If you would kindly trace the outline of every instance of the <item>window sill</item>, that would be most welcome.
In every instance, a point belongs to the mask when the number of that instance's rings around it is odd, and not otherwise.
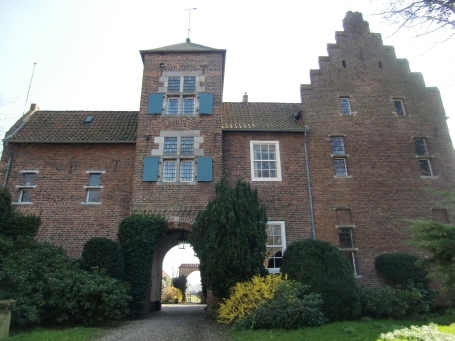
[[[85,185],[84,184],[83,189],[102,189],[105,187],[101,186],[89,186]]]
[[[356,248],[339,248],[340,251],[357,251],[360,249]]]
[[[100,206],[101,204],[101,202],[81,202],[81,205],[86,206]]]
[[[331,157],[336,158],[344,158],[349,157],[349,154],[331,154]]]
[[[18,189],[35,189],[36,187],[36,185],[16,185],[15,187]]]
[[[26,206],[33,205],[33,202],[12,202],[12,205],[23,206],[21,205]]]
[[[197,181],[187,182],[169,182],[157,181],[156,184],[159,185],[170,185],[172,186],[181,185],[185,186],[190,185],[196,185]]]
[[[415,155],[416,158],[421,159],[427,159],[434,158],[434,155],[430,155],[426,154],[428,155]]]
[[[282,181],[282,179],[280,178],[252,178],[251,181],[260,182],[275,182]]]
[[[340,116],[347,117],[357,116],[358,112],[357,111],[353,111],[349,113],[340,113]]]
[[[270,274],[279,274],[280,272],[280,268],[266,268],[266,269],[269,273]]]
[[[338,179],[347,178],[352,178],[352,175],[340,176],[342,175],[334,175],[334,178],[340,178]]]
[[[338,224],[340,225],[335,225],[336,228],[354,228],[356,227],[355,224]]]
[[[420,176],[420,178],[425,179],[439,179],[439,176]]]
[[[355,279],[359,278],[363,278],[363,276],[361,275],[354,275],[354,278],[357,278]]]

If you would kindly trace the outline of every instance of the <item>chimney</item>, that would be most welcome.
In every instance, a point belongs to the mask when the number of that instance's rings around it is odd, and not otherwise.
[[[245,91],[245,95],[243,95],[243,103],[248,103],[248,96],[246,92]]]
[[[30,111],[35,111],[39,110],[39,107],[36,105],[38,104],[32,103],[30,107]]]

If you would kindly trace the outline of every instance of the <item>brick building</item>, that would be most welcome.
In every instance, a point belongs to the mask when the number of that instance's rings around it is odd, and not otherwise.
[[[95,235],[115,239],[119,222],[130,213],[164,214],[168,221],[168,230],[158,246],[152,271],[151,302],[159,302],[159,288],[152,285],[160,282],[162,259],[182,233],[188,235],[196,215],[214,195],[215,184],[224,175],[232,183],[241,178],[258,189],[261,201],[267,208],[269,257],[265,262],[271,273],[279,271],[282,252],[293,241],[308,238],[326,240],[343,250],[361,284],[374,285],[379,283],[373,264],[374,258],[381,253],[411,250],[408,245],[409,235],[407,219],[448,219],[445,209],[428,189],[454,190],[454,153],[438,88],[426,87],[421,74],[410,71],[407,60],[396,58],[393,47],[383,45],[380,34],[371,33],[361,14],[348,12],[343,22],[344,31],[336,33],[336,44],[328,44],[328,56],[319,58],[320,69],[310,71],[311,84],[300,85],[302,103],[250,103],[246,95],[240,103],[222,102],[226,51],[188,42],[140,52],[144,66],[140,109],[135,112],[40,111],[36,105],[6,133],[2,158],[3,183],[11,192],[19,210],[42,215],[42,226],[36,238],[65,247],[71,257],[79,257],[84,243]]]

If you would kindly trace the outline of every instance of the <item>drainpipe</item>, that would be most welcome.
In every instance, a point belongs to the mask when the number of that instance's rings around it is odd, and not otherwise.
[[[3,185],[3,189],[5,189],[7,184],[7,181],[9,176],[11,165],[12,157],[12,153],[10,153],[8,159],[7,167],[6,170]]]
[[[309,164],[308,156],[307,143],[307,135],[309,131],[309,129],[307,129],[304,133],[304,147],[305,159],[306,167],[307,181],[308,187],[309,201],[310,209],[311,227],[312,239],[316,239],[315,233],[314,214],[313,207],[312,194],[310,177]]]

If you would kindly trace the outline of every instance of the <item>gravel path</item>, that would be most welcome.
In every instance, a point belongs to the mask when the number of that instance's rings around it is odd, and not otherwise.
[[[126,322],[120,327],[110,330],[108,334],[97,341],[125,341],[129,340],[138,341],[176,341],[180,340],[191,341],[225,341],[230,340],[229,333],[221,326],[216,321],[206,318],[206,314],[204,309],[205,305],[195,304],[181,304],[177,305],[162,305],[162,311],[150,313],[148,317],[143,320]]]

